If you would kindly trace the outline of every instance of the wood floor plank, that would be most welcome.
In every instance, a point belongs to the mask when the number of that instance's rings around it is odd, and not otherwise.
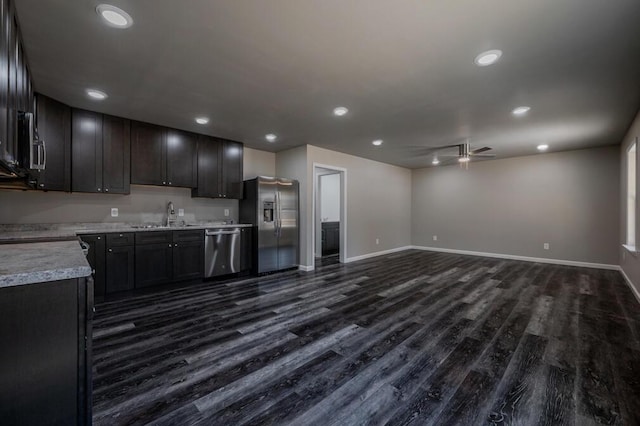
[[[620,273],[614,271],[415,250],[409,250],[342,265],[334,259],[320,260],[313,272],[290,271],[259,277],[242,277],[153,289],[97,304],[94,325],[94,425],[151,424],[166,425],[397,424],[551,424],[640,424],[640,307]]]

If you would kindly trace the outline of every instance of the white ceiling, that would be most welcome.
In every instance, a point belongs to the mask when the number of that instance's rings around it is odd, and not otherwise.
[[[535,153],[536,144],[548,143],[551,151],[620,143],[640,105],[640,0],[421,0],[187,0],[104,0],[127,11],[135,19],[132,28],[120,30],[105,26],[95,11],[98,0],[15,0],[36,90],[78,107],[242,141],[249,147],[272,151],[309,144],[412,168],[429,165],[430,157],[417,157],[410,147],[446,145],[470,138],[472,148],[489,145],[498,158]],[[472,63],[478,52],[499,48],[505,53],[496,65],[480,68]],[[87,99],[84,90],[89,87],[104,90],[110,98],[100,103]],[[509,112],[519,104],[533,107],[528,116],[516,118]],[[332,109],[340,104],[349,108],[349,115],[339,118],[332,116]],[[192,120],[201,114],[212,118],[208,126],[199,126]],[[272,144],[263,140],[266,133],[277,133],[279,140]],[[386,141],[380,148],[370,145],[375,138]]]

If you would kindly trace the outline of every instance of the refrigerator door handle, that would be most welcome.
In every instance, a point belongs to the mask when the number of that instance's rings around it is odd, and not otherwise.
[[[275,216],[276,214],[275,221],[275,226],[276,234],[279,238],[280,234],[280,193],[276,188],[275,199]]]

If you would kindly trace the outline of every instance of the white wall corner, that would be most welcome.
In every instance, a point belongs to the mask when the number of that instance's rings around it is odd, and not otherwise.
[[[312,265],[310,266],[304,265],[298,265],[298,268],[300,271],[307,272],[313,271],[316,268]]]

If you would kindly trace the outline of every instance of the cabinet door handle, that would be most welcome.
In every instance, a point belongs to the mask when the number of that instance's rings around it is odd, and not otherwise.
[[[108,252],[112,253],[110,252],[113,252],[113,249],[110,248],[109,247]]]
[[[178,247],[178,244],[174,244],[174,247]]]
[[[119,237],[123,237],[123,234],[119,234]]]
[[[97,188],[97,191],[100,192],[101,192],[101,188]]]
[[[105,188],[105,192],[109,192],[109,189],[107,188]]]
[[[163,181],[162,184],[165,185],[166,185],[166,181]]]
[[[97,240],[100,240],[101,238],[102,237],[97,237]]]
[[[172,185],[172,182],[167,183],[170,185]]]
[[[170,244],[167,246],[170,248],[173,246]]]

